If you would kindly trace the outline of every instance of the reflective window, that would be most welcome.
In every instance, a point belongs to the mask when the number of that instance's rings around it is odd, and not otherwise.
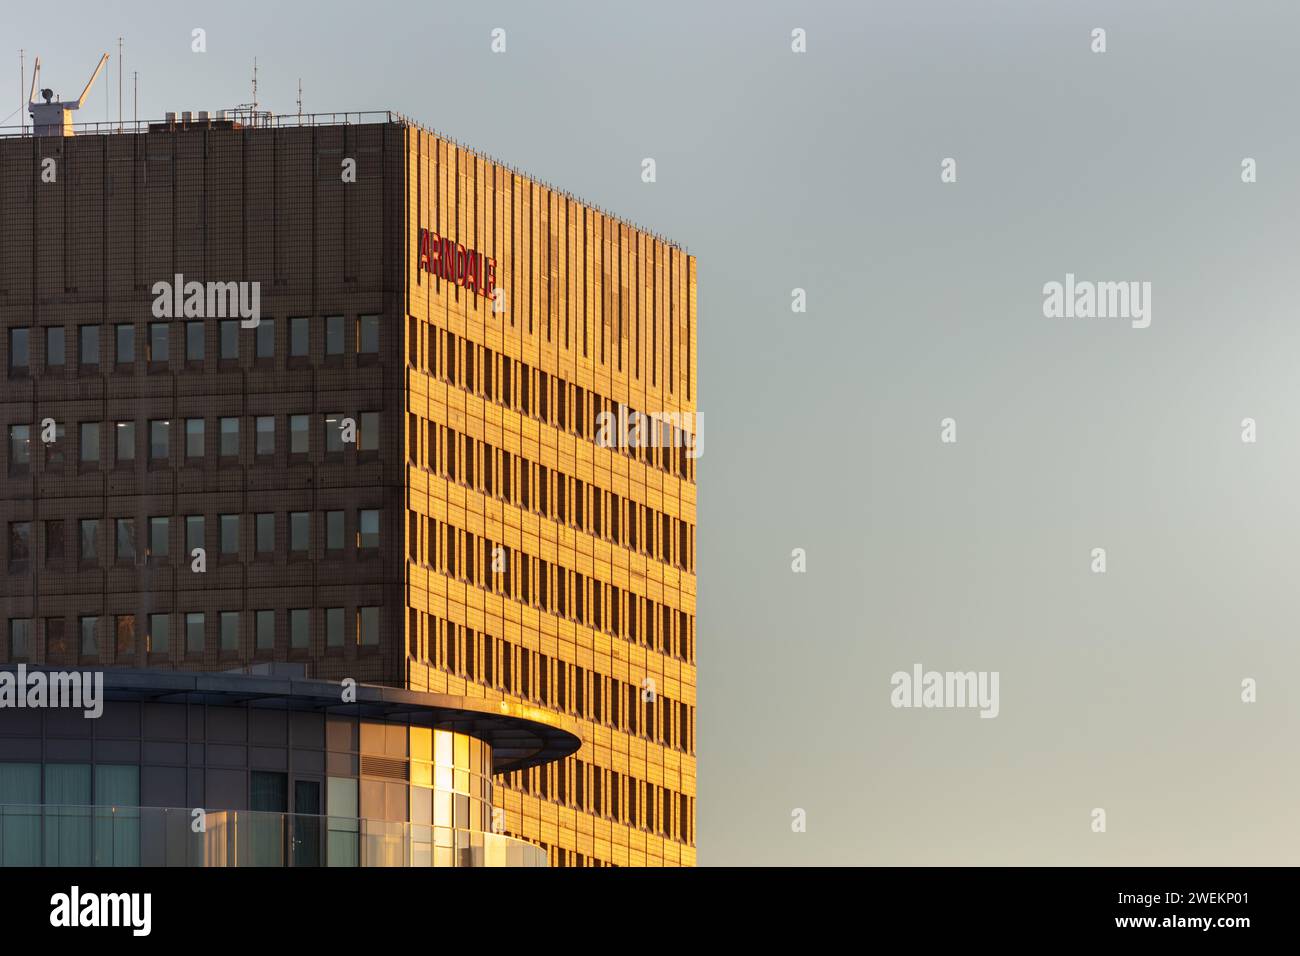
[[[135,458],[135,431],[134,422],[116,422],[114,429],[116,462],[121,463],[133,462]]]
[[[186,457],[191,458],[198,458],[204,456],[205,440],[205,421],[201,418],[186,419]]]
[[[363,354],[377,354],[379,350],[379,315],[360,316],[357,321],[357,352]]]
[[[238,554],[240,547],[240,514],[224,514],[220,516],[221,554],[230,555]]]
[[[344,316],[330,316],[325,318],[325,352],[326,356],[344,355]]]
[[[164,461],[170,458],[170,420],[155,420],[150,422],[150,459],[154,461]]]
[[[79,330],[80,358],[80,364],[84,365],[97,366],[100,362],[99,326],[81,326]]]
[[[275,450],[275,416],[258,416],[255,421],[256,455],[272,455]]]
[[[204,323],[199,321],[186,322],[185,328],[186,342],[186,361],[194,363],[202,362],[205,357],[205,332]]]
[[[309,335],[310,327],[308,318],[292,318],[290,322],[290,355],[294,357],[307,357],[309,353]]]
[[[169,517],[153,517],[149,518],[150,526],[149,551],[150,557],[165,558],[169,556]]]
[[[62,367],[65,363],[65,329],[61,326],[46,328],[46,367]]]
[[[166,363],[169,359],[169,336],[170,326],[166,323],[151,323],[149,327],[149,350],[148,361],[152,363]]]
[[[237,457],[239,453],[240,431],[238,417],[222,417],[220,421],[220,457]]]
[[[367,509],[359,512],[358,520],[357,547],[364,549],[379,548],[379,511]]]
[[[306,454],[309,449],[309,415],[291,415],[289,419],[291,444],[290,449],[291,454]]]
[[[133,364],[135,357],[135,345],[134,326],[127,324],[116,325],[116,364],[121,365]]]
[[[220,339],[220,359],[225,360],[237,360],[239,356],[239,334],[240,326],[237,320],[225,320],[220,323],[219,331]]]

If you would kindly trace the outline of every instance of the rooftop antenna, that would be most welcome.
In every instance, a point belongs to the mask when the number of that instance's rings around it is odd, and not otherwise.
[[[298,119],[301,120],[302,114],[302,82],[300,77],[298,83],[298,96],[297,101],[298,115]]]
[[[133,126],[138,132],[138,71],[133,71]]]
[[[122,114],[123,110],[122,95],[123,37],[119,35],[118,42],[119,55],[118,64],[119,79],[118,86],[118,131],[121,132],[123,118]]]
[[[20,114],[20,134],[25,136],[25,113],[23,99],[23,93],[25,86],[25,51],[20,48],[20,85],[19,89],[20,99],[19,116]]]
[[[34,136],[74,136],[72,112],[84,106],[91,88],[109,59],[108,53],[104,53],[78,99],[68,101],[54,100],[54,91],[48,87],[40,90],[44,103],[36,100],[40,69],[40,58],[36,57],[29,101],[29,111],[33,118]]]
[[[253,71],[252,76],[252,99],[253,125],[257,124],[258,103],[257,96],[257,74],[258,70],[256,57],[254,57]]]

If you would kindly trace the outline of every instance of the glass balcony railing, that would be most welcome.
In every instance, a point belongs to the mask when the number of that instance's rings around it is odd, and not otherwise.
[[[34,805],[0,805],[0,866],[295,867],[515,867],[548,866],[545,851],[533,844],[500,834],[402,822],[255,811],[196,811],[183,808]]]

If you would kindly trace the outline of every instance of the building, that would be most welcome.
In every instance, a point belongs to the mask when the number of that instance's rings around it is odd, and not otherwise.
[[[116,669],[188,681],[205,672],[255,671],[280,680],[342,681],[423,694],[424,706],[375,718],[407,726],[407,774],[415,773],[416,730],[484,709],[511,716],[538,736],[571,734],[576,753],[554,740],[527,756],[491,760],[498,832],[540,846],[552,865],[689,865],[695,863],[695,464],[700,432],[696,411],[695,261],[679,248],[391,113],[286,117],[231,112],[56,135],[0,137],[0,307],[5,490],[0,505],[8,552],[0,603],[5,667]],[[187,805],[254,812],[253,780],[213,797],[203,761],[186,754]],[[225,706],[196,688],[177,698],[188,706]],[[266,805],[286,806],[297,782],[291,756],[283,793]],[[277,707],[296,713],[295,693],[276,691]],[[366,792],[366,751],[359,750],[360,790]],[[471,727],[465,734],[490,747],[494,738]],[[0,765],[8,757],[0,708]],[[655,414],[655,429],[625,426]]]

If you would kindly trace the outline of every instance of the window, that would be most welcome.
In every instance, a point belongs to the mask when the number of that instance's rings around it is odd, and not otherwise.
[[[61,423],[56,423],[54,441],[45,445],[46,463],[47,470],[55,470],[62,471],[65,458],[65,426]]]
[[[290,647],[296,649],[305,649],[309,647],[310,634],[309,625],[309,609],[292,609],[290,613]]]
[[[255,519],[256,543],[256,551],[260,554],[268,555],[274,552],[275,544],[275,513],[258,513]]]
[[[197,321],[186,322],[185,330],[186,340],[186,362],[191,363],[202,363],[205,358],[205,348],[204,323]]]
[[[326,643],[328,647],[342,647],[344,642],[344,608],[326,608]]]
[[[45,562],[47,567],[62,567],[65,556],[64,521],[60,519],[45,521]]]
[[[379,511],[366,509],[359,512],[357,539],[357,547],[364,549],[375,549],[379,547]]]
[[[290,357],[306,358],[309,354],[309,318],[292,318],[290,322]]]
[[[146,648],[147,653],[167,653],[170,641],[170,616],[165,613],[150,614]]]
[[[135,437],[134,422],[116,422],[114,428],[116,461],[120,463],[133,463],[135,458]]]
[[[309,449],[309,415],[291,415],[289,419],[290,429],[290,454],[306,454]]]
[[[167,461],[170,456],[170,420],[152,420],[150,424],[150,460],[155,461]]]
[[[239,619],[240,615],[238,611],[229,611],[220,613],[220,648],[222,652],[237,652],[239,648]]]
[[[9,330],[9,372],[11,376],[24,376],[28,374],[30,363],[30,328],[17,328]]]
[[[205,450],[205,422],[203,418],[186,419],[185,427],[186,435],[186,458],[202,458]]]
[[[326,512],[326,550],[341,550],[344,546],[344,511],[339,510]]]
[[[240,433],[239,419],[234,417],[222,417],[220,421],[220,457],[235,458],[239,456]]]
[[[220,518],[220,554],[225,555],[235,555],[239,553],[240,545],[240,514],[222,514]]]
[[[201,612],[191,612],[185,614],[185,636],[186,654],[201,655],[204,649],[205,637],[204,633],[205,625],[205,615]]]
[[[149,522],[150,531],[149,538],[149,556],[158,559],[166,559],[169,555],[169,544],[170,526],[169,517],[150,517]]]
[[[258,416],[255,421],[256,449],[256,454],[260,456],[273,454],[275,450],[275,416]]]
[[[30,656],[31,638],[31,619],[11,619],[9,623],[9,661],[27,660]]]
[[[275,323],[273,319],[261,319],[256,327],[256,358],[260,360],[273,359],[275,350]]]
[[[30,467],[30,425],[10,425],[9,430],[9,463],[11,471],[16,469],[25,470]]]
[[[330,356],[342,356],[344,352],[344,316],[330,316],[325,318],[325,355]]]
[[[84,563],[90,564],[97,563],[98,559],[99,519],[81,519],[79,523],[80,560]]]
[[[169,360],[169,342],[170,326],[166,323],[150,323],[149,330],[148,360],[150,364],[166,364]]]
[[[115,519],[115,553],[118,561],[131,562],[135,560],[136,555],[134,519],[126,518]]]
[[[61,618],[45,618],[46,659],[47,663],[65,663],[69,655],[69,649],[66,634],[66,621]]]
[[[360,607],[357,614],[357,639],[359,644],[367,646],[377,646],[379,642],[379,607]]]
[[[65,330],[62,326],[46,328],[46,366],[50,368],[61,367],[65,366]]]
[[[193,557],[196,548],[205,548],[205,518],[201,515],[185,517],[186,541],[186,547],[187,557]]]
[[[309,535],[310,521],[308,512],[290,512],[290,549],[294,552],[307,552],[309,548]]]
[[[358,450],[363,451],[377,451],[379,447],[379,412],[364,412],[360,414],[359,431],[357,436]]]
[[[369,316],[360,316],[357,321],[357,353],[362,354],[379,354],[379,316],[375,315]]]
[[[260,651],[273,649],[275,642],[275,610],[259,610],[255,612],[256,626],[255,633],[256,649]]]
[[[80,364],[84,366],[98,366],[100,362],[100,347],[99,336],[100,330],[98,326],[85,325],[79,328]]]
[[[31,548],[31,523],[27,521],[10,522],[9,549],[9,561],[11,565],[18,563],[25,563],[29,561]]]
[[[94,422],[80,424],[80,446],[79,453],[82,464],[98,463],[100,456],[100,446],[99,423]]]
[[[98,618],[94,616],[84,616],[79,619],[80,647],[80,653],[82,657],[98,657],[97,629],[98,623]]]
[[[120,660],[134,657],[136,644],[135,638],[136,618],[134,614],[116,615],[114,632],[115,636],[115,656]]]
[[[116,328],[116,340],[115,358],[116,364],[120,366],[133,364],[135,359],[135,345],[134,326],[129,324],[118,324]]]
[[[344,448],[344,443],[342,439],[342,430],[344,418],[344,413],[327,413],[324,417],[325,453],[333,453],[342,452]]]
[[[222,320],[219,327],[220,345],[219,358],[224,361],[237,361],[239,357],[239,322],[235,320]]]

